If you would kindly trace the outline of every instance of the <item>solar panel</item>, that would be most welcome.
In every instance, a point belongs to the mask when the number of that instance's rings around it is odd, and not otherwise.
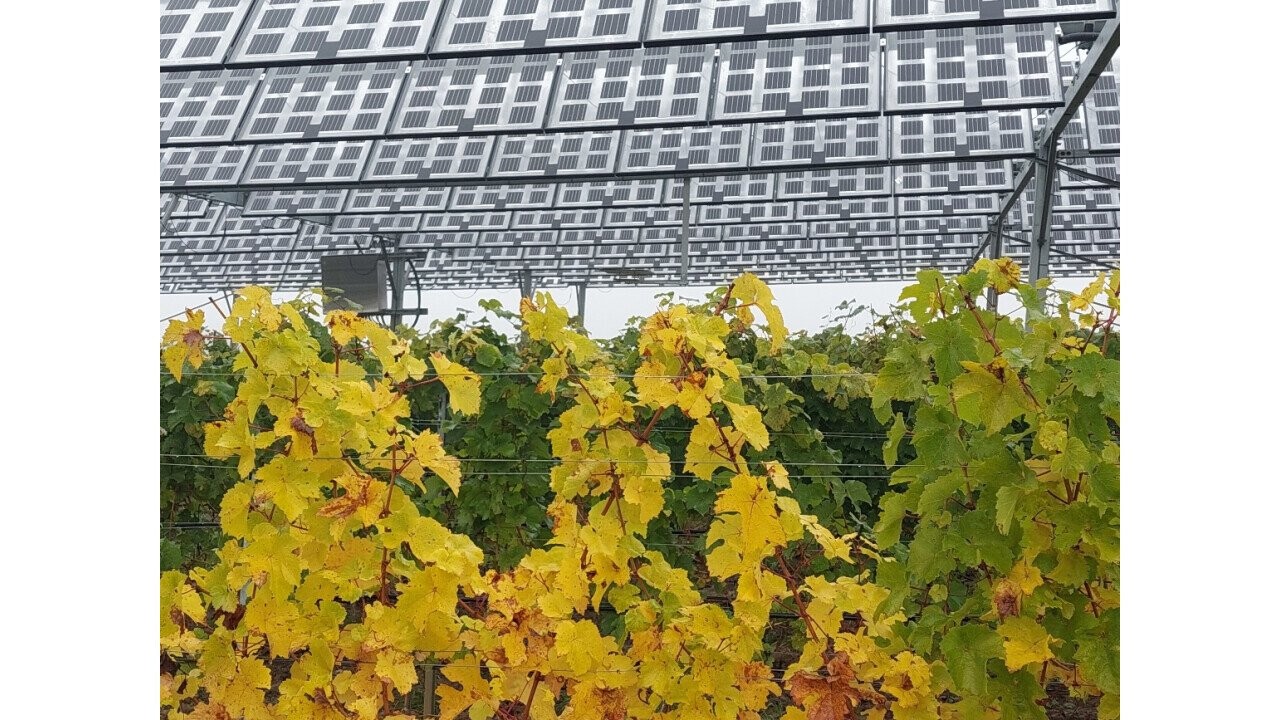
[[[372,213],[370,214],[351,214],[335,216],[331,228],[332,232],[341,233],[369,232],[374,233],[392,233],[413,232],[418,230],[421,223],[421,216],[414,214],[402,214]]]
[[[600,209],[575,209],[571,210],[553,209],[542,209],[540,210],[521,210],[512,212],[510,227],[523,229],[553,229],[558,230],[564,228],[592,228],[602,226],[604,210]]]
[[[700,206],[698,219],[699,223],[714,224],[768,223],[795,220],[795,204],[788,202],[767,202],[763,203],[741,203],[726,205],[715,204]]]
[[[1011,161],[968,161],[964,162],[943,162],[903,165],[894,168],[896,191],[906,193],[929,193],[938,192],[947,193],[1012,190],[1013,173]]]
[[[683,208],[676,206],[665,206],[648,208],[609,208],[603,210],[603,216],[602,227],[640,227],[666,225],[680,225],[683,221]],[[690,206],[690,223],[699,223],[699,206]]]
[[[430,232],[461,231],[501,230],[511,227],[511,217],[509,213],[497,211],[495,212],[458,212],[436,213],[423,215],[421,229]]]
[[[818,119],[813,121],[756,125],[751,164],[754,168],[787,165],[819,165],[838,162],[883,160],[887,158],[887,136],[885,118]]]
[[[892,218],[869,218],[854,220],[838,220],[810,222],[809,227],[809,237],[819,239],[838,237],[880,236],[890,236],[896,234],[896,221]]]
[[[249,193],[243,211],[244,216],[267,215],[317,214],[322,215],[341,211],[344,207],[348,191],[315,189],[311,190],[276,191],[256,191]]]
[[[410,79],[403,101],[392,123],[391,134],[447,132],[469,132],[487,130],[529,130],[542,128],[548,102],[547,86],[555,67],[553,56],[513,56],[461,58],[415,61],[410,67]]]
[[[448,205],[450,188],[427,187],[425,188],[384,188],[351,190],[343,209],[347,211],[392,213],[399,212],[434,211],[444,210]]]
[[[1094,150],[1107,149],[1120,149],[1120,119],[1119,76],[1118,61],[1114,60],[1098,79],[1091,93],[1087,96],[1083,104],[1087,128],[1089,147]]]
[[[254,0],[160,0],[160,64],[162,68],[221,63],[225,59],[229,47]]]
[[[876,28],[929,27],[959,24],[1022,22],[1038,20],[1060,20],[1104,17],[1115,13],[1114,0],[876,0],[875,23]]]
[[[160,193],[160,210],[163,217],[167,209],[169,218],[178,219],[204,216],[210,207],[211,203],[204,199],[189,195],[178,195],[166,193]]]
[[[737,38],[749,36],[838,31],[865,28],[869,26],[869,0],[717,0],[711,3],[700,0],[654,0],[652,18],[646,41],[663,42],[710,38]]]
[[[297,220],[279,217],[246,216],[240,206],[226,205],[212,234],[219,235],[267,235],[296,233],[301,225]]]
[[[1120,178],[1120,158],[1116,156],[1098,156],[1090,157],[1060,160],[1061,165],[1075,167],[1087,172],[1109,178],[1118,182]],[[1082,178],[1062,170],[1059,174],[1059,187],[1065,188],[1091,186],[1099,185],[1096,181]]]
[[[232,139],[258,82],[259,71],[250,69],[236,70],[186,71],[161,74],[160,93],[160,140],[163,145],[173,142],[226,142]]]
[[[557,184],[555,203],[562,207],[600,206],[604,207],[621,206],[650,205],[661,201],[663,197],[663,189],[668,181],[660,179],[640,179],[636,180],[616,180],[585,182],[565,182]]]
[[[301,184],[330,181],[349,181],[359,179],[372,147],[370,142],[339,141],[333,142],[259,145],[255,148],[243,183],[249,185],[284,181]]]
[[[740,168],[747,164],[750,127],[739,125],[629,130],[624,132],[622,150],[618,163],[619,171],[643,172],[648,171],[728,168]]]
[[[399,245],[402,250],[408,251],[438,249],[445,249],[475,246],[478,240],[478,231],[471,232],[435,232],[413,233],[401,236]]]
[[[887,34],[886,76],[887,109],[892,112],[916,109],[974,109],[987,107],[1041,105],[1062,102],[1062,90],[1057,77],[1057,47],[1051,23],[895,32]]]
[[[505,136],[496,139],[493,164],[489,173],[489,177],[510,177],[531,175],[550,176],[611,172],[614,166],[619,140],[618,131],[565,133]]]
[[[987,194],[943,195],[904,197],[896,197],[898,217],[903,217],[923,215],[960,215],[971,214],[990,215],[996,213],[1000,207],[1001,195],[994,193]],[[1008,222],[1014,223],[1019,220],[1018,206],[1015,205]]]
[[[253,105],[240,137],[245,139],[304,140],[356,136],[375,136],[383,134],[404,77],[404,64],[385,62],[377,63],[269,68]]]
[[[172,218],[161,226],[161,238],[176,237],[174,238],[213,235],[224,209],[223,205],[210,203],[204,215],[182,218]]]
[[[493,210],[547,208],[557,205],[555,201],[556,186],[549,184],[505,185],[457,186],[453,190],[453,196],[449,206],[453,210]]]
[[[566,53],[558,73],[558,85],[549,127],[624,126],[705,120],[715,49],[712,45],[677,46]]]
[[[161,161],[160,186],[173,188],[236,183],[242,175],[249,160],[250,148],[220,146],[208,148],[162,148],[160,154]]]
[[[956,216],[941,216],[911,217],[901,219],[899,223],[899,233],[903,235],[946,235],[956,233],[985,233],[988,228],[987,218],[980,215],[958,215]]]
[[[1033,146],[1030,110],[1005,110],[952,114],[930,114],[909,117],[893,116],[894,149],[891,156],[896,159],[926,158],[930,157],[949,158],[1016,153],[1031,153]]]
[[[890,198],[860,198],[858,199],[838,199],[804,200],[798,201],[796,217],[802,220],[816,221],[825,220],[846,220],[856,218],[879,217],[892,218],[894,214],[894,201]]]
[[[780,39],[731,43],[721,46],[715,112],[715,119],[774,117],[790,118],[835,114],[876,113],[880,108],[880,49],[877,36],[842,35],[831,37]]]
[[[892,168],[883,167],[857,167],[785,172],[779,175],[779,185],[777,197],[781,199],[853,197],[871,195],[881,195],[889,192],[892,179]]]
[[[372,160],[364,179],[383,181],[427,179],[478,178],[483,176],[493,148],[494,137],[449,137],[400,140],[382,140],[376,142]]]
[[[450,0],[448,12],[443,15],[433,50],[437,54],[490,53],[497,51],[522,51],[604,44],[638,43],[645,3],[640,0]]]
[[[770,201],[775,198],[776,176],[768,173],[752,174],[705,176],[690,178],[672,178],[668,184],[664,202],[675,204],[683,202],[684,184],[691,181],[690,201],[697,203],[712,203],[758,201]]]
[[[260,0],[249,17],[229,61],[244,64],[287,61],[319,61],[386,56],[420,55],[424,52],[443,0]]]

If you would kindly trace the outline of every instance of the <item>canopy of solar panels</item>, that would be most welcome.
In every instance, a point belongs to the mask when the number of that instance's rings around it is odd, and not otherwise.
[[[1036,157],[1036,135],[1063,104],[1089,49],[1074,40],[1117,14],[1110,0],[161,0],[161,291],[202,292],[261,282],[284,290],[316,286],[322,255],[389,250],[410,261],[426,287],[510,287],[531,272],[540,286],[632,284],[715,284],[748,269],[775,283],[905,279],[926,266],[961,271],[990,236],[991,217],[1013,202],[1000,229],[1004,255],[1027,256],[1035,187],[1010,200],[1018,170]],[[1046,230],[1055,249],[1048,272],[1061,276],[1090,274],[1119,258],[1119,68],[1113,57],[1060,134]]]

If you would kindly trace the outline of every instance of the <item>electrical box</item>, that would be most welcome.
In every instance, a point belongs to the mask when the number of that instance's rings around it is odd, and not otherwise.
[[[360,312],[382,311],[387,309],[387,267],[381,256],[374,254],[353,254],[349,255],[327,255],[321,257],[321,283],[325,294],[324,311],[339,310],[352,310]]]

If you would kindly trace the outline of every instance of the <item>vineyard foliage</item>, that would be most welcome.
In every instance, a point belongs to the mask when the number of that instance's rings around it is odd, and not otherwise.
[[[444,682],[434,689],[441,718],[533,718],[1041,718],[1045,684],[1059,681],[1079,696],[1101,696],[1104,714],[1118,709],[1118,361],[1110,344],[1119,310],[1118,273],[1045,309],[1041,290],[1024,285],[1013,263],[985,261],[958,279],[927,272],[904,295],[907,316],[886,345],[869,351],[883,366],[874,379],[792,343],[767,286],[744,274],[704,304],[665,302],[609,347],[588,338],[545,293],[520,303],[524,349],[478,327],[445,326],[425,337],[398,336],[348,312],[329,313],[321,328],[296,304],[274,305],[264,287],[240,290],[219,339],[193,314],[171,325],[161,358],[174,379],[214,364],[223,339],[237,349],[227,371],[239,377],[220,417],[203,430],[203,453],[232,461],[237,481],[222,496],[219,519],[226,540],[206,566],[161,574],[161,706],[170,718],[394,718],[420,684],[419,665],[440,666]],[[806,480],[832,468],[811,457],[839,457],[809,422],[816,408],[773,377],[803,374],[837,411],[870,394],[867,409],[889,424],[888,441],[876,449],[893,469],[874,532],[861,532],[851,505],[833,503]],[[470,468],[463,454],[541,468],[547,488],[521,491],[524,476]],[[976,306],[988,284],[1031,307],[1026,326]],[[494,557],[457,527],[481,528],[513,512],[520,518],[489,539],[509,543]],[[546,437],[531,437],[526,417],[555,416]],[[539,372],[523,382],[488,382],[524,372],[532,357]],[[482,513],[480,499],[513,489],[519,502],[498,498]],[[487,414],[492,432],[456,432]]]

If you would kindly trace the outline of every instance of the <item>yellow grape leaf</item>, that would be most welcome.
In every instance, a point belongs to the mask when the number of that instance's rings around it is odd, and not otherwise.
[[[457,496],[459,490],[461,477],[460,464],[458,459],[446,453],[440,436],[429,430],[423,430],[413,441],[413,452],[419,463],[439,476]]]
[[[325,324],[329,328],[332,339],[338,346],[346,346],[352,339],[367,337],[372,324],[369,320],[359,317],[355,312],[348,310],[335,310],[326,315]]]
[[[162,359],[166,367],[177,380],[181,381],[184,364],[189,362],[195,370],[203,364],[203,352],[204,337],[203,333],[204,315],[202,310],[186,310],[186,320],[170,320],[163,337]]]
[[[756,476],[741,474],[734,477],[729,488],[721,492],[714,506],[716,513],[731,512],[738,513],[741,519],[744,556],[761,557],[776,547],[786,543],[786,536],[779,518],[774,493],[766,488],[764,479]]]
[[[769,434],[763,423],[759,410],[750,405],[740,404],[729,401],[724,402],[729,411],[734,427],[744,435],[754,448],[761,451],[769,446]]]
[[[788,331],[784,324],[781,313],[774,302],[773,294],[766,284],[753,274],[747,272],[735,279],[730,296],[744,305],[754,305],[764,316],[771,341],[771,351],[776,352],[781,348],[786,339]]]
[[[450,407],[456,411],[468,415],[476,414],[479,410],[480,400],[480,379],[478,375],[460,364],[449,361],[442,353],[434,352],[430,359],[437,374],[448,390]]]
[[[998,632],[1004,639],[1005,658],[1006,666],[1012,673],[1028,665],[1046,662],[1054,657],[1049,645],[1057,640],[1049,635],[1043,626],[1028,618],[1018,617],[1011,617],[999,625]]]
[[[565,659],[569,667],[575,674],[582,675],[595,666],[602,665],[609,654],[617,649],[616,641],[611,637],[602,637],[594,623],[584,620],[578,621],[566,620],[560,622],[555,629],[555,652]]]
[[[1040,570],[1030,563],[1023,557],[1016,563],[1010,571],[1008,579],[1015,584],[1024,596],[1029,595],[1044,582]]]
[[[983,258],[977,261],[974,266],[975,271],[985,270],[988,274],[987,283],[995,288],[998,293],[1004,293],[1013,288],[1018,287],[1021,281],[1021,269],[1017,263],[1011,259],[1003,257],[995,260],[988,258]]]
[[[789,479],[789,473],[785,466],[781,463],[776,461],[766,461],[763,465],[769,478],[775,486],[781,489],[791,490],[791,485]]]

